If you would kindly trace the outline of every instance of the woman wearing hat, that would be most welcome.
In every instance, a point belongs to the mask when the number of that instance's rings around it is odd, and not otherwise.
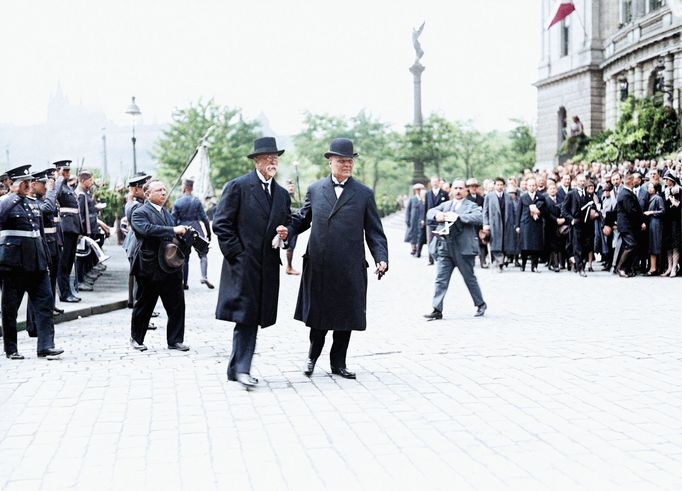
[[[682,234],[680,196],[680,182],[679,178],[675,172],[671,170],[664,175],[665,184],[664,197],[666,210],[665,210],[663,226],[663,241],[664,247],[667,251],[668,265],[667,270],[661,275],[673,277],[676,276],[679,262],[680,250],[680,245],[682,241]]]
[[[648,220],[648,250],[650,258],[650,266],[646,276],[653,276],[657,274],[657,260],[662,251],[662,226],[661,221],[665,211],[665,204],[661,194],[661,185],[650,182],[647,186],[647,190],[649,197],[647,209],[644,213]]]

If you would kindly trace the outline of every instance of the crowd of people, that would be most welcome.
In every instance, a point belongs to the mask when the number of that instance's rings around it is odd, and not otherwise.
[[[682,240],[681,188],[682,162],[677,160],[646,160],[642,159],[614,164],[590,163],[566,164],[551,170],[525,171],[520,175],[485,180],[482,185],[474,178],[466,180],[467,197],[481,208],[483,219],[478,231],[480,266],[502,272],[511,266],[526,271],[530,261],[530,272],[541,272],[540,263],[553,272],[572,271],[584,277],[595,270],[610,271],[623,278],[639,275],[673,277],[680,275],[680,244]],[[436,240],[432,234],[438,223],[427,219],[428,210],[452,198],[450,183],[435,176],[430,179],[430,189],[419,183],[413,186],[413,194],[405,203],[406,242],[410,243],[412,256],[422,257],[423,246]],[[429,264],[433,264],[433,255],[427,252]]]

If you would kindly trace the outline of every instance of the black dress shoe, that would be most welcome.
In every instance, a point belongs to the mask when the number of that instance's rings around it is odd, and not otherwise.
[[[53,309],[53,313],[56,315],[63,314],[65,310],[54,307]]]
[[[316,358],[315,360],[309,358],[306,363],[306,366],[303,372],[305,376],[310,377],[312,374],[314,370],[316,362]]]
[[[183,287],[184,290],[188,290],[189,288],[188,284],[184,284]]]
[[[201,284],[207,285],[206,286],[210,289],[214,289],[214,286],[209,280],[205,279],[206,280],[201,280]]]
[[[177,343],[169,345],[168,344],[168,349],[174,350],[185,351],[189,351],[190,347],[182,343]]]
[[[40,358],[47,358],[56,357],[60,355],[64,352],[64,350],[52,348],[49,349],[40,351],[37,352],[37,356]]]
[[[130,343],[132,348],[139,351],[145,351],[148,349],[147,348],[144,344],[136,342],[135,340],[131,338]]]
[[[351,379],[356,379],[356,374],[353,372],[348,371],[346,368],[343,368],[331,367],[332,374],[338,375],[342,377],[342,378]]]
[[[79,286],[79,291],[89,292],[94,291],[94,285],[90,283],[81,283]]]
[[[237,373],[233,380],[241,384],[244,388],[249,389],[255,387],[258,381],[252,377],[247,373]],[[230,379],[228,376],[228,380]]]
[[[429,321],[442,319],[442,312],[435,309],[434,309],[432,313],[428,314],[425,314],[424,317],[425,318]]]
[[[486,303],[482,303],[484,304],[479,305],[475,314],[475,317],[479,317],[484,315],[487,308],[487,304]]]
[[[65,298],[60,299],[61,302],[72,303],[77,303],[81,301],[81,299],[72,295]]]
[[[21,360],[25,359],[24,356],[17,352],[13,352],[15,353],[7,353],[6,356],[8,359],[15,360]]]
[[[147,330],[155,330],[157,329],[157,325],[156,327],[153,323],[150,323],[147,328]]]

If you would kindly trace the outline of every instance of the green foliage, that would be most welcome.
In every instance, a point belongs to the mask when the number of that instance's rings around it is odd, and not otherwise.
[[[253,140],[260,136],[257,122],[244,120],[239,109],[218,105],[212,100],[205,102],[200,100],[186,108],[174,110],[172,122],[156,143],[152,155],[158,162],[157,175],[170,186],[176,181],[204,135],[211,126],[215,126],[207,139],[210,154],[212,179],[216,189],[220,189],[225,182],[252,169],[252,164],[246,157],[252,148]]]
[[[661,99],[652,97],[641,99],[630,97],[620,105],[621,115],[613,131],[607,131],[594,138],[586,148],[575,156],[574,160],[609,162],[621,160],[633,160],[639,158],[648,158],[661,157],[677,149],[680,143],[678,114],[671,108],[664,106]]]
[[[531,125],[521,120],[513,119],[516,126],[509,134],[510,146],[510,152],[509,156],[514,165],[517,170],[524,169],[532,169],[536,161],[536,140],[534,130]]]
[[[99,203],[106,203],[107,207],[99,212],[100,219],[110,226],[113,225],[116,219],[122,217],[126,200],[127,191],[125,188],[115,189],[109,187],[108,183],[105,183],[101,186],[96,188],[94,195],[94,199]]]

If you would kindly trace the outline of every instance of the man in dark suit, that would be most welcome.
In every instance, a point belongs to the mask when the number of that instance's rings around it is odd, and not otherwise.
[[[62,302],[75,303],[81,301],[80,297],[73,295],[71,291],[70,280],[70,275],[73,268],[76,256],[76,250],[79,237],[82,232],[78,201],[74,189],[69,186],[71,160],[64,160],[53,163],[58,168],[59,176],[55,184],[57,201],[59,205],[59,224],[63,245],[59,261],[59,270],[57,278],[60,299]]]
[[[138,245],[136,237],[131,227],[132,219],[132,214],[136,209],[144,204],[145,200],[144,186],[152,177],[143,172],[139,172],[128,181],[130,199],[126,204],[124,208],[124,213],[128,226],[127,233],[122,245],[123,248],[126,252],[131,268],[133,259]],[[128,282],[128,302],[127,307],[132,309],[134,302],[136,286],[134,274],[130,271]],[[150,324],[149,329],[153,326]]]
[[[570,183],[571,185],[571,178],[570,174],[564,174],[561,178],[560,186],[558,188],[556,198],[556,202],[558,206],[561,206],[566,197],[571,190]]]
[[[304,375],[311,376],[324,345],[326,335],[329,330],[334,332],[330,356],[331,372],[345,378],[353,379],[357,376],[346,368],[346,355],[352,330],[362,331],[366,329],[367,262],[365,258],[365,241],[368,246],[380,278],[388,269],[388,254],[387,243],[372,190],[352,177],[355,154],[352,141],[339,137],[331,142],[329,151],[324,154],[329,163],[331,175],[312,184],[308,189],[303,207],[292,216],[289,227],[280,231],[280,238],[301,233],[312,226],[307,250],[304,256],[302,276],[295,317],[310,327],[310,347]]]
[[[131,270],[137,282],[138,287],[131,318],[131,346],[138,351],[146,350],[144,340],[155,305],[160,297],[168,316],[167,329],[167,345],[170,350],[188,351],[189,347],[184,344],[185,314],[184,292],[182,288],[182,264],[172,270],[163,267],[160,256],[165,255],[165,245],[170,243],[178,236],[183,236],[187,230],[183,225],[175,226],[173,218],[164,207],[167,196],[165,185],[161,181],[151,180],[144,186],[146,202],[132,213],[131,227],[136,236],[138,244],[133,257]]]
[[[637,234],[637,243],[638,241],[637,252],[635,263],[636,269],[639,269],[644,275],[648,271],[647,264],[649,245],[649,238],[647,230]],[[633,172],[633,192],[637,198],[640,207],[643,211],[647,210],[650,198],[647,189],[647,185],[642,183],[642,175],[638,172]]]
[[[483,316],[487,308],[474,272],[474,266],[475,258],[479,251],[477,228],[483,225],[483,216],[481,207],[472,201],[467,199],[464,181],[460,180],[454,180],[452,186],[453,200],[442,204],[430,210],[427,214],[428,219],[441,223],[447,222],[448,232],[444,229],[435,233],[441,232],[442,236],[433,247],[437,259],[438,265],[433,303],[433,312],[424,316],[428,321],[442,319],[443,303],[453,271],[457,267],[462,276],[477,309],[475,316]]]
[[[528,191],[521,196],[516,218],[516,231],[520,233],[522,261],[521,270],[525,271],[528,256],[531,255],[531,272],[538,272],[539,255],[544,251],[544,224],[543,215],[545,202],[544,197],[537,192],[537,183],[535,178],[532,177],[527,179],[527,187]]]
[[[431,179],[431,189],[426,192],[425,201],[425,213],[423,219],[426,225],[426,232],[427,248],[432,240],[432,233],[436,226],[436,223],[429,223],[426,218],[426,214],[428,210],[441,204],[449,200],[448,194],[441,189],[441,179],[437,176],[433,176]],[[428,264],[430,265],[434,264],[434,258],[429,254]]]
[[[576,188],[571,191],[563,202],[562,207],[561,215],[571,226],[570,234],[572,246],[575,270],[583,277],[587,276],[585,272],[585,263],[587,259],[587,251],[590,249],[589,242],[594,239],[594,235],[589,232],[589,227],[594,227],[594,222],[589,217],[589,211],[594,208],[588,204],[589,199],[585,190],[587,181],[584,174],[579,174],[576,178]]]
[[[636,275],[632,267],[635,258],[638,234],[646,230],[645,218],[643,212],[635,195],[632,190],[634,182],[634,177],[632,173],[628,173],[623,176],[623,184],[618,195],[616,208],[617,216],[617,225],[621,241],[621,254],[616,268],[620,277],[630,277]]]
[[[278,225],[286,223],[290,214],[290,194],[274,180],[278,167],[278,158],[285,151],[277,148],[276,140],[270,136],[255,140],[253,151],[247,156],[254,161],[255,170],[226,183],[214,215],[213,230],[224,258],[222,269],[216,313],[216,319],[235,322],[232,344],[232,350],[227,371],[228,380],[238,382],[247,389],[255,386],[259,381],[250,375],[259,325],[264,328],[276,323],[279,286],[279,269],[281,265],[276,229]]]

